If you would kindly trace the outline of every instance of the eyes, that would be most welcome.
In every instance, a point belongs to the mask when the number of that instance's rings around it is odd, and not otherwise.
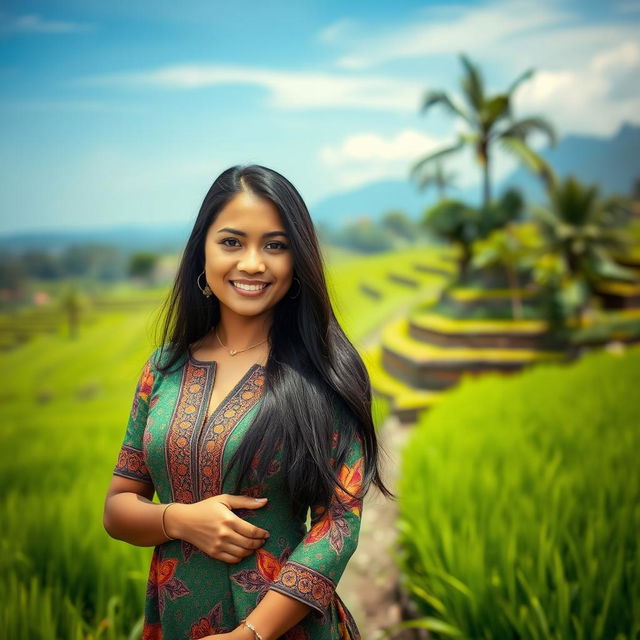
[[[227,247],[233,248],[241,246],[239,240],[234,237],[228,237],[221,240],[221,241],[218,243]],[[278,250],[284,250],[288,248],[288,245],[282,242],[278,241],[269,241],[266,246],[273,246],[273,249]],[[238,244],[229,244],[229,242],[234,243]]]

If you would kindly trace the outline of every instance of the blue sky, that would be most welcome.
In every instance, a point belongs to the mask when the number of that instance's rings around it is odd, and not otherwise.
[[[640,0],[614,0],[610,2],[490,1],[478,2],[244,2],[104,1],[5,2],[0,7],[0,172],[0,232],[83,229],[134,223],[155,224],[192,222],[213,179],[230,165],[257,162],[280,171],[294,183],[310,207],[325,197],[380,179],[405,179],[412,161],[452,140],[459,124],[435,110],[425,117],[418,114],[419,101],[426,89],[443,89],[456,96],[461,69],[458,54],[463,51],[482,67],[489,91],[503,90],[525,69],[536,68],[535,76],[517,90],[516,116],[543,114],[555,124],[561,136],[574,133],[610,137],[623,122],[640,123]],[[476,183],[479,175],[470,158],[461,157],[456,167],[464,185]],[[514,167],[509,158],[500,156],[493,174],[497,178]]]

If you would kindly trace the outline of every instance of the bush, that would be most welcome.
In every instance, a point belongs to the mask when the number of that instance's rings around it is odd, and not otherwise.
[[[434,636],[497,639],[556,639],[637,638],[640,633],[640,569],[638,535],[640,528],[640,477],[637,460],[640,447],[640,394],[636,393],[640,372],[640,349],[636,347],[622,356],[602,352],[590,354],[574,365],[539,366],[509,380],[495,376],[464,382],[419,422],[403,453],[399,493],[400,518],[399,522],[400,564],[406,586]]]

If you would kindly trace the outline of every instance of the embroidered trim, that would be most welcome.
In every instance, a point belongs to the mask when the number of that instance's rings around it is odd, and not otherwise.
[[[332,600],[335,590],[335,585],[328,577],[294,561],[289,560],[285,563],[271,587],[276,590],[306,603],[324,615]]]
[[[200,456],[200,500],[221,493],[223,452],[227,440],[236,425],[255,403],[262,394],[265,380],[264,374],[258,367],[246,380],[232,397],[211,416],[217,419],[214,424],[206,423],[199,452]]]
[[[237,423],[259,398],[265,381],[263,369],[257,368],[251,372],[223,402],[214,415],[202,421],[204,403],[208,393],[212,371],[210,367],[194,364],[189,358],[184,366],[178,397],[167,433],[165,444],[168,470],[175,502],[190,503],[220,493],[222,453],[227,439]],[[218,420],[215,424],[211,424],[212,419]]]
[[[144,460],[144,456],[142,451],[126,445],[122,445],[120,451],[116,465],[113,473],[121,476],[151,484],[153,483]]]
[[[194,503],[194,496],[192,490],[192,459],[191,444],[197,421],[197,408],[201,405],[204,393],[206,378],[206,368],[192,365],[188,361],[184,368],[180,385],[179,395],[167,434],[165,445],[167,449],[166,456],[169,476],[172,485],[173,501],[184,503]]]

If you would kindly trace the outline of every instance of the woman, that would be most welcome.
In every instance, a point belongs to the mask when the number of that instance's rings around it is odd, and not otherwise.
[[[147,586],[143,638],[171,640],[204,638],[250,640],[360,638],[356,624],[334,589],[357,545],[363,497],[373,483],[387,496],[392,496],[380,478],[376,437],[371,415],[371,389],[365,366],[336,320],[328,296],[317,238],[306,206],[294,186],[279,173],[258,165],[226,169],[214,182],[204,200],[183,255],[169,301],[160,346],[149,356],[138,381],[127,429],[105,502],[104,527],[111,536],[139,546],[155,546]],[[311,526],[308,532],[304,523],[311,507]],[[161,504],[151,502],[156,491]]]

